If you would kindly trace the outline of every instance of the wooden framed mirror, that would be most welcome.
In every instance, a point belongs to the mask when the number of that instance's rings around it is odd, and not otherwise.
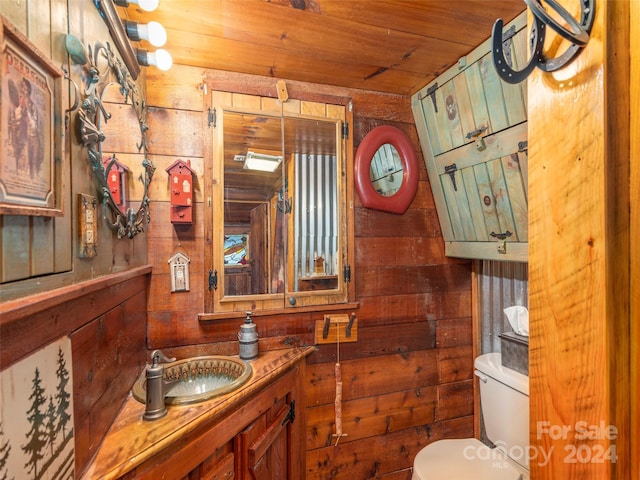
[[[419,176],[418,166],[414,148],[409,139],[400,129],[392,126],[379,126],[370,131],[358,147],[355,158],[354,172],[356,189],[363,205],[368,208],[396,214],[402,214],[406,211],[413,200],[417,191]]]
[[[211,246],[207,251],[206,310],[201,319],[229,312],[240,312],[346,304],[349,298],[351,279],[350,255],[353,250],[349,233],[353,227],[351,211],[353,193],[351,180],[353,163],[346,152],[354,151],[344,124],[353,120],[350,112],[344,104],[322,104],[289,99],[286,106],[270,98],[211,91],[211,108],[216,118],[211,137]]]

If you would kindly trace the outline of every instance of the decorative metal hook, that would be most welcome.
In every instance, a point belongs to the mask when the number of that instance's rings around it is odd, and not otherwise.
[[[536,17],[555,31],[564,38],[581,47],[585,46],[589,40],[589,34],[561,4],[554,0],[524,0],[525,3]],[[571,31],[561,25],[550,16],[542,5],[541,1],[545,1],[571,28]],[[582,2],[582,9],[584,14],[585,3]]]
[[[118,238],[133,238],[139,233],[144,231],[144,225],[150,222],[149,204],[150,200],[148,196],[149,186],[156,169],[148,156],[146,137],[146,105],[139,93],[136,84],[130,80],[128,72],[113,52],[109,44],[96,43],[93,47],[89,46],[87,56],[81,43],[74,38],[67,37],[67,49],[73,63],[83,67],[85,78],[84,98],[77,114],[77,132],[81,143],[87,150],[90,164],[102,193],[103,217],[109,229],[116,232]],[[141,141],[137,146],[144,156],[142,163],[144,169],[139,178],[143,186],[142,200],[137,210],[130,208],[122,209],[115,202],[106,178],[115,163],[115,158],[104,165],[102,146],[105,136],[101,129],[102,123],[106,123],[111,117],[103,102],[103,97],[108,88],[114,84],[119,86],[125,104],[130,104],[136,113],[140,127]],[[106,70],[102,73],[97,65],[101,59],[106,59]],[[115,77],[116,81],[109,81]]]
[[[572,43],[563,54],[552,59],[548,59],[544,53],[542,55],[542,60],[540,64],[540,68],[547,73],[556,71],[568,64],[581,52],[584,46]],[[581,20],[580,25],[586,34],[588,41],[593,25],[595,14],[595,0],[581,0]],[[556,27],[563,28],[554,21],[550,26],[556,31]],[[565,38],[564,35],[560,34]]]
[[[494,24],[492,34],[493,56],[494,65],[499,76],[506,82],[512,84],[516,84],[521,82],[526,79],[529,75],[540,62],[542,57],[542,50],[545,37],[544,33],[545,25],[535,16],[532,28],[530,41],[532,53],[529,62],[523,69],[516,71],[510,66],[505,57],[503,42],[503,20],[498,18]]]
[[[495,22],[492,33],[493,57],[495,67],[498,74],[505,82],[513,84],[523,81],[533,70],[536,66],[546,72],[552,72],[564,67],[574,59],[582,50],[589,40],[595,14],[595,0],[581,0],[581,18],[580,23],[563,7],[555,0],[523,0],[525,4],[532,10],[534,22],[532,26],[530,46],[531,56],[529,62],[522,70],[516,71],[506,62],[503,46],[503,23],[501,18]],[[546,32],[547,25],[564,38],[573,43],[561,56],[550,59],[544,54],[543,49]],[[542,4],[543,1],[547,3],[569,26],[570,30],[559,24],[549,15]]]

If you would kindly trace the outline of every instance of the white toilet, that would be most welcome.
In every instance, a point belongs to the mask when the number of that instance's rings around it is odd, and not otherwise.
[[[527,376],[502,366],[500,353],[490,353],[479,356],[475,361],[475,374],[480,378],[480,399],[485,429],[488,439],[495,444],[496,448],[491,449],[475,438],[440,440],[428,445],[419,452],[414,459],[412,480],[529,480],[529,382]]]

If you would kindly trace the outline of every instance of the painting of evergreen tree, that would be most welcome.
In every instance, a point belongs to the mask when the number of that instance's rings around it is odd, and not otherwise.
[[[0,405],[0,480],[30,479],[39,480],[72,480],[74,476],[74,460],[72,386],[71,372],[68,367],[71,361],[71,347],[69,339],[65,337],[5,370],[0,373],[0,391],[2,398]]]

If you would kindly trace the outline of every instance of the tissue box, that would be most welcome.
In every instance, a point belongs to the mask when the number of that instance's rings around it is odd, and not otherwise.
[[[528,337],[517,334],[513,332],[506,332],[499,335],[501,342],[501,357],[503,366],[511,369],[528,376],[529,365],[528,354]]]

